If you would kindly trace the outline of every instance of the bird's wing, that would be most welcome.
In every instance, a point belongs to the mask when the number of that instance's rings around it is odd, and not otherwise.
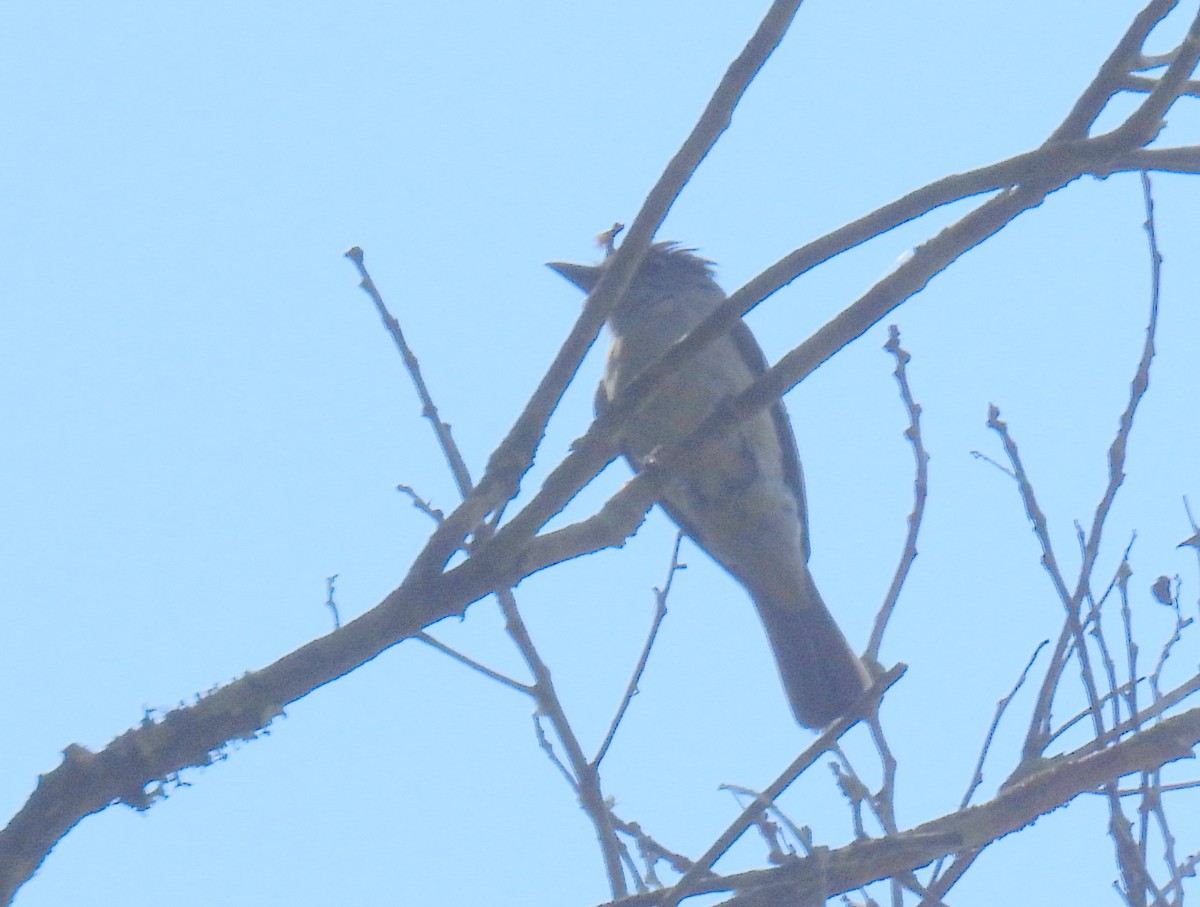
[[[806,519],[807,510],[803,475],[794,433],[783,400],[777,400],[770,406],[770,413],[774,424],[783,461],[782,467],[784,479],[796,498],[801,519]],[[740,320],[728,331],[736,348],[754,377],[761,375],[767,370],[768,364],[765,355],[747,325]],[[611,402],[605,387],[602,382],[597,388],[594,400],[594,410],[597,416],[605,413]],[[697,539],[701,537],[682,515],[673,512],[661,502],[675,522],[683,528],[686,533]],[[622,445],[622,454],[636,469],[638,465],[635,457]],[[805,531],[802,542],[804,558],[808,560],[810,554],[808,537]]]
[[[781,399],[777,399],[769,409],[773,421],[783,459],[784,480],[796,497],[798,504],[798,512],[802,520],[806,520],[806,498],[802,471],[794,432],[786,409]],[[767,370],[768,364],[764,353],[746,324],[741,320],[728,331],[738,351],[756,378]],[[803,534],[803,550],[805,561],[809,559],[810,551],[808,532]]]

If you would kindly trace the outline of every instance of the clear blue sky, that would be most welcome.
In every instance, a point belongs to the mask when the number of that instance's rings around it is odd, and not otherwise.
[[[6,726],[0,812],[10,816],[72,741],[97,749],[137,721],[264,665],[329,629],[324,578],[334,574],[344,619],[369,609],[397,584],[431,526],[393,487],[405,482],[446,510],[455,493],[391,345],[341,253],[357,244],[420,357],[429,383],[477,477],[576,316],[580,295],[541,264],[550,259],[596,260],[591,236],[630,219],[767,3],[319,3],[89,4],[42,0],[0,12],[0,302],[2,306],[0,559],[6,590],[0,653],[0,713]],[[1061,615],[1011,481],[969,452],[1001,453],[983,421],[996,402],[1021,446],[1070,576],[1077,560],[1072,520],[1088,524],[1105,479],[1105,456],[1142,344],[1150,274],[1137,178],[1077,181],[963,260],[897,313],[924,419],[932,482],[921,551],[883,652],[911,669],[884,712],[900,759],[899,818],[911,826],[957,805],[993,710],[1040,639],[1056,634]],[[292,707],[264,739],[240,746],[143,816],[116,807],[79,825],[20,894],[21,907],[70,904],[597,903],[607,892],[590,827],[532,737],[529,702],[411,641]],[[791,249],[941,175],[1001,159],[1043,141],[1141,6],[1134,1],[809,2],[658,235],[699,247],[731,290]],[[604,775],[619,812],[676,849],[696,856],[737,812],[722,782],[763,788],[811,737],[792,723],[745,593],[691,547],[661,641]],[[850,637],[863,646],[899,553],[911,500],[911,461],[881,324],[788,396],[808,477],[816,577]],[[1165,279],[1158,358],[1105,548],[1105,576],[1134,531],[1135,617],[1152,660],[1171,620],[1147,593],[1158,574],[1181,575],[1194,614],[1196,562],[1173,547],[1190,533],[1180,499],[1200,500],[1194,364],[1200,359],[1200,180],[1156,177]],[[528,580],[517,595],[588,747],[596,746],[638,651],[669,558],[672,527],[657,513],[630,544]],[[950,898],[955,905],[989,905],[1038,891],[1038,902],[1103,902],[1115,872],[1099,803],[1082,802],[995,846]],[[784,354],[963,208],[897,230],[788,288],[749,317],[771,357]],[[825,844],[849,838],[847,811],[820,767],[783,804]],[[498,669],[522,673],[487,600],[437,633]],[[595,350],[553,421],[528,488],[587,426],[599,358]],[[1009,773],[1023,722],[1012,721],[998,740],[985,791]],[[1197,141],[1196,102],[1176,108],[1166,142]],[[581,517],[626,475],[615,467],[572,505]],[[1178,825],[1181,851],[1200,849],[1200,821]],[[1173,679],[1195,670],[1195,636],[1184,643]],[[747,843],[726,866],[762,865],[758,842]],[[850,739],[864,772],[875,772],[862,738]],[[1198,815],[1195,795],[1181,794],[1174,814]]]

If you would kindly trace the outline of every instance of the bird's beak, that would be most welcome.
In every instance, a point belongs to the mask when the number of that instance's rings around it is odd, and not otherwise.
[[[601,267],[597,265],[585,265],[562,262],[551,262],[546,265],[586,293],[590,293],[595,287],[599,281],[601,273]]]

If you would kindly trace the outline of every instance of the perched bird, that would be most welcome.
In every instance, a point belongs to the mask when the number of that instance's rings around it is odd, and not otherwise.
[[[744,420],[722,438],[706,443],[698,463],[669,477],[658,502],[677,525],[748,590],[763,623],[795,718],[805,727],[822,728],[852,708],[872,682],[868,671],[845,639],[821,597],[808,568],[809,542],[804,486],[794,435],[782,401]],[[711,263],[672,242],[652,245],[626,293],[609,318],[611,345],[597,399],[598,413],[635,378],[727,298],[712,276]],[[620,439],[624,455],[636,471],[656,449],[686,439],[719,404],[748,387],[767,367],[764,355],[747,326],[740,321],[663,382],[625,427]],[[554,262],[548,266],[587,293],[595,287],[606,267]]]

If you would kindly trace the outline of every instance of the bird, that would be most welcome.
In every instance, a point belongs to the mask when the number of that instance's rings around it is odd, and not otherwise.
[[[718,439],[705,442],[695,462],[667,473],[657,502],[673,522],[748,592],[765,630],[791,710],[800,726],[818,730],[853,712],[872,682],[870,673],[846,639],[824,601],[808,567],[810,545],[804,482],[794,433],[782,400],[776,400]],[[727,297],[714,278],[713,263],[675,242],[653,243],[606,323],[611,340],[596,400],[596,413],[602,413],[639,374],[716,309]],[[748,326],[739,319],[730,330],[700,351],[656,387],[630,417],[618,439],[622,454],[636,472],[652,462],[655,451],[686,440],[717,407],[747,388],[768,367],[764,354]],[[597,265],[551,262],[547,266],[588,294],[596,287],[611,257]]]

